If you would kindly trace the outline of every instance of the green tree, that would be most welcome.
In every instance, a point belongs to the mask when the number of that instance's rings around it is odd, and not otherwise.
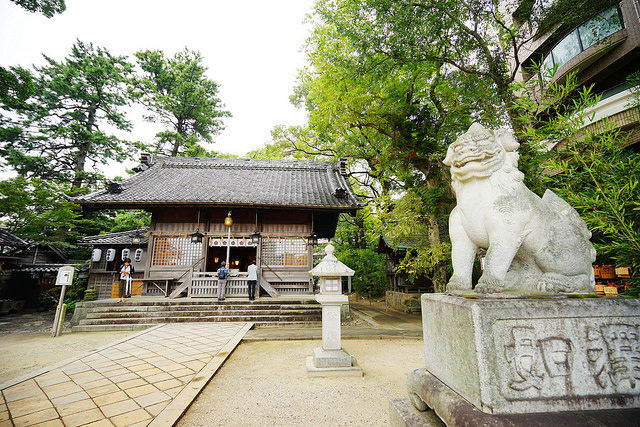
[[[0,104],[9,108],[19,108],[29,97],[35,93],[31,76],[28,70],[20,67],[11,67],[7,69],[0,67]]]
[[[471,73],[468,66],[454,67],[442,57],[412,58],[407,44],[413,36],[406,28],[392,34],[387,31],[390,25],[397,30],[406,23],[410,30],[419,25],[434,26],[435,36],[430,28],[420,28],[420,33],[439,43],[440,53],[445,52],[448,41],[436,40],[438,34],[445,34],[440,21],[426,14],[435,12],[419,2],[417,6],[403,2],[334,0],[316,3],[315,26],[307,44],[310,66],[301,72],[294,100],[309,110],[309,128],[315,135],[314,147],[319,151],[351,158],[351,175],[369,195],[379,212],[392,215],[399,205],[395,202],[411,190],[416,209],[398,211],[398,215],[410,215],[426,224],[424,246],[416,249],[431,256],[421,256],[421,260],[431,262],[424,268],[434,280],[437,291],[443,291],[446,283],[446,259],[443,248],[447,247],[441,229],[446,223],[445,211],[452,201],[447,173],[441,162],[449,144],[484,110],[483,123],[490,125],[501,123],[504,118],[499,114],[492,114],[503,101],[496,94],[496,83],[481,72]],[[461,44],[456,52],[462,59],[474,56],[477,46]]]
[[[302,126],[292,126],[288,127],[280,125],[274,128],[271,132],[272,143],[268,144],[259,149],[253,150],[247,153],[246,157],[250,158],[261,159],[324,160],[336,158],[336,153],[328,150],[326,146],[319,147],[314,145],[317,140],[316,136],[308,127]]]
[[[619,130],[612,126],[604,132],[588,132],[577,140],[564,144],[555,151],[548,166],[560,172],[546,179],[549,187],[578,211],[593,234],[592,240],[597,251],[599,264],[609,264],[629,266],[637,274],[640,270],[640,154],[624,147],[624,138]],[[640,281],[637,277],[633,280],[635,296],[640,296]]]
[[[435,270],[434,266],[443,266],[443,268],[450,263],[450,257],[451,245],[446,238],[447,216],[443,212],[440,216],[438,223],[439,228],[433,228],[429,221],[429,202],[425,202],[425,195],[420,194],[421,188],[413,188],[406,191],[401,197],[386,201],[380,204],[389,208],[380,211],[375,229],[376,234],[382,236],[394,247],[405,246],[409,240],[412,246],[396,267],[398,271],[405,272],[409,281],[413,282],[418,277],[428,277],[437,287],[435,292],[444,292],[444,283],[438,283],[439,276],[447,273]],[[432,233],[438,233],[441,241],[438,245],[432,245]]]
[[[27,99],[35,93],[33,82],[29,71],[20,67],[11,67],[7,69],[0,67],[0,141],[5,141],[11,143],[19,138],[22,133],[21,127],[13,121],[10,115],[1,114],[3,110],[8,111],[24,107]]]
[[[78,237],[77,232],[87,225],[86,221],[82,219],[78,205],[65,199],[62,195],[69,192],[69,184],[60,184],[50,180],[38,179],[28,180],[21,176],[0,182],[0,215],[2,227],[24,239],[32,240],[42,245],[49,245],[61,247],[73,247],[72,242]]]
[[[592,241],[598,253],[596,262],[630,266],[634,272],[640,271],[640,154],[626,146],[627,135],[613,124],[604,119],[586,127],[587,116],[584,111],[588,107],[596,104],[599,100],[590,89],[578,86],[575,75],[569,75],[565,83],[546,84],[542,92],[536,82],[524,82],[516,87],[523,96],[518,101],[518,108],[522,116],[521,120],[530,122],[530,126],[526,127],[526,143],[530,145],[531,160],[527,178],[531,188],[541,193],[545,188],[549,188],[575,208],[593,234]],[[633,294],[640,295],[640,280],[635,279]],[[542,185],[535,185],[535,181],[540,181]],[[632,75],[628,81],[634,82]]]
[[[144,51],[136,53],[138,64],[142,71],[142,76],[132,79],[132,94],[153,114],[146,118],[153,122],[159,121],[166,129],[156,134],[157,141],[156,154],[185,155],[202,141],[213,142],[212,136],[218,134],[223,128],[222,118],[232,116],[228,111],[221,110],[224,106],[218,96],[218,83],[206,77],[207,67],[203,66],[201,53],[185,50],[167,59],[162,51]]]
[[[373,298],[381,297],[385,294],[386,286],[386,264],[384,254],[379,254],[369,248],[364,249],[349,247],[344,247],[336,251],[336,257],[342,262],[355,271],[352,281],[353,290],[358,294]]]
[[[10,0],[13,2],[27,10],[33,12],[37,12],[41,13],[48,18],[50,18],[57,14],[61,13],[66,10],[65,0]]]
[[[486,0],[455,1],[450,0],[322,0],[316,4],[316,14],[324,21],[331,22],[350,42],[353,47],[355,56],[362,57],[376,55],[406,64],[442,65],[447,71],[456,70],[468,76],[461,88],[475,90],[476,85],[483,85],[487,95],[482,98],[489,108],[482,110],[483,114],[496,116],[505,123],[510,119],[499,112],[507,111],[510,115],[515,96],[510,88],[520,64],[515,64],[511,72],[507,57],[518,58],[518,52],[531,36],[526,36],[517,28],[509,28],[497,9],[497,2]]]
[[[28,101],[26,106],[15,110],[19,115],[19,120],[15,125],[23,131],[19,136],[0,145],[0,152],[9,166],[13,167],[20,175],[49,179],[57,179],[70,182],[75,190],[86,184],[91,184],[100,177],[100,173],[90,170],[91,165],[106,164],[108,160],[120,161],[130,157],[137,147],[103,131],[103,125],[109,125],[121,130],[130,130],[130,125],[121,108],[127,104],[125,81],[131,71],[131,65],[122,57],[114,57],[105,49],[78,41],[72,47],[70,56],[60,63],[46,56],[47,65],[35,69],[35,95]]]
[[[35,93],[32,79],[28,70],[20,67],[11,67],[8,69],[0,66],[0,106],[11,108],[16,108],[28,98]],[[24,8],[32,12],[39,12],[49,18],[53,17],[54,14],[63,12],[66,8],[64,0],[10,0]],[[13,126],[6,128],[6,121],[0,113],[0,140],[15,140],[20,133],[20,128]]]
[[[109,231],[113,233],[122,231],[135,230],[149,226],[151,222],[151,213],[141,210],[117,210],[113,220],[113,225]]]

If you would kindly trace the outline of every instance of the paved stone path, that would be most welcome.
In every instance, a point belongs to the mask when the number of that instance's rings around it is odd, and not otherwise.
[[[159,325],[87,354],[60,363],[29,376],[0,385],[0,427],[11,426],[171,426],[176,422],[251,327],[252,323],[191,323]]]

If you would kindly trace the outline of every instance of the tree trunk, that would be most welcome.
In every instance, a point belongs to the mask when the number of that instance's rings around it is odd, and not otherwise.
[[[432,279],[434,287],[434,292],[439,293],[445,292],[447,280],[447,274],[446,263],[443,261],[438,261],[433,267],[433,271],[434,273]],[[428,231],[429,242],[431,247],[439,247],[442,243],[440,235],[440,231],[438,215],[433,214],[429,214],[428,217],[429,224]]]
[[[81,188],[83,183],[86,161],[90,147],[90,143],[88,136],[78,143],[78,152],[76,158],[76,162],[74,178],[72,184],[72,191]],[[95,100],[90,107],[85,128],[86,128],[88,134],[92,134],[97,111],[97,103]]]

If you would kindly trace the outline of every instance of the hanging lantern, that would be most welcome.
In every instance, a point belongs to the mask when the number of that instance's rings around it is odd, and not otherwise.
[[[318,243],[318,238],[316,234],[313,234],[307,237],[307,245],[314,246],[316,246]]]
[[[192,243],[201,243],[204,236],[204,235],[197,230],[195,233],[189,234],[190,239]]]
[[[256,232],[255,233],[251,235],[251,243],[254,245],[258,245],[260,241],[260,234]]]

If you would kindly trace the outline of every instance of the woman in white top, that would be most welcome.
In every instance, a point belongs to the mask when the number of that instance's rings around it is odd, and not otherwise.
[[[125,258],[123,263],[120,267],[119,293],[119,299],[117,303],[124,302],[125,298],[127,295],[127,289],[130,287],[132,274],[135,272],[134,268],[131,264],[131,258]]]

